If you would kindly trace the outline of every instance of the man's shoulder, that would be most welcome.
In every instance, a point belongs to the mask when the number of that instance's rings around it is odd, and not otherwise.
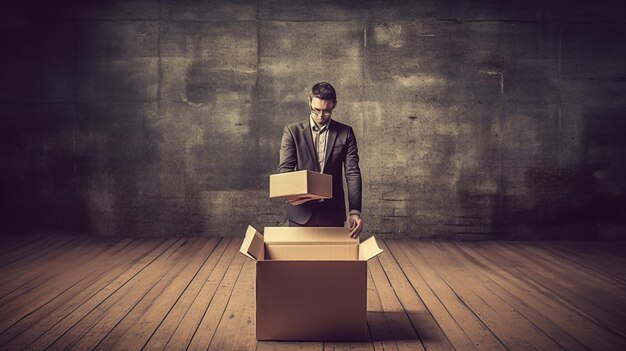
[[[341,129],[352,129],[352,127],[347,124],[343,123],[333,119],[331,123],[334,128]]]
[[[290,124],[285,127],[285,129],[296,130],[300,129],[304,129],[306,126],[305,122],[301,121],[297,122],[295,122]]]
[[[348,134],[352,133],[352,127],[347,124],[334,120],[332,120],[330,128],[335,130],[338,134],[342,135],[343,134]]]

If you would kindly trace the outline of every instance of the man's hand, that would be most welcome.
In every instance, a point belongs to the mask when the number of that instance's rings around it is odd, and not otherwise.
[[[353,238],[358,238],[363,228],[363,222],[358,214],[351,214],[348,220],[348,223],[350,231],[350,237]]]
[[[299,198],[291,199],[287,200],[287,202],[291,205],[295,205],[293,206],[300,205],[309,201],[313,199],[309,197],[297,197]]]

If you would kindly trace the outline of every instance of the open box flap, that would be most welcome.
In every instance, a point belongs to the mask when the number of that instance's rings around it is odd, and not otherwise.
[[[246,232],[245,237],[241,246],[240,251],[243,254],[254,260],[264,260],[264,238],[262,234],[258,232],[255,228],[249,225]]]
[[[359,260],[366,261],[374,257],[383,252],[378,245],[374,237],[373,236],[359,244]]]
[[[264,239],[266,244],[271,245],[304,245],[308,244],[323,245],[331,245],[358,244],[358,239],[354,238],[350,238],[348,229],[343,227],[266,227],[264,231]]]

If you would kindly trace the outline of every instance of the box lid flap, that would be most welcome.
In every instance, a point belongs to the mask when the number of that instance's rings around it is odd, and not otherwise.
[[[265,235],[264,237],[265,241],[268,245],[311,244],[331,244],[335,245],[350,244],[358,244],[358,239],[354,238],[350,238],[348,229],[343,227],[266,227],[264,230]]]
[[[374,257],[383,252],[378,245],[374,237],[373,236],[359,244],[359,260],[365,261],[370,259]]]
[[[264,238],[262,234],[258,232],[255,228],[249,225],[246,232],[245,237],[241,246],[240,251],[243,254],[254,260],[262,260],[264,255]]]

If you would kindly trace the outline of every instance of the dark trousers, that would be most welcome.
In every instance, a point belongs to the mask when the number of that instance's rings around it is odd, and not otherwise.
[[[332,225],[324,225],[310,224],[310,221],[304,224],[300,224],[289,220],[288,222],[288,226],[291,227],[317,227],[315,226],[324,227],[344,227],[344,223],[339,223]]]
[[[316,212],[314,212],[311,217],[306,223],[302,224],[289,220],[288,222],[288,226],[293,227],[317,227],[315,226],[324,227],[344,227],[344,223],[342,222],[333,223],[329,223],[318,216]]]

